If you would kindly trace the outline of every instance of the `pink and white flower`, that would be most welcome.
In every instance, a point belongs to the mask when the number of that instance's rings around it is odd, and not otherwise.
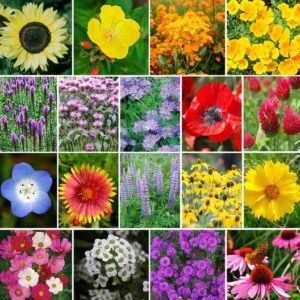
[[[34,263],[38,264],[39,265],[43,265],[48,263],[49,261],[49,255],[45,249],[37,249],[33,254],[33,259]]]
[[[32,238],[33,243],[33,247],[36,249],[43,248],[43,249],[50,248],[51,246],[51,240],[47,233],[41,232],[36,232],[36,233]]]
[[[11,264],[10,271],[14,272],[18,271],[23,270],[29,267],[30,269],[32,266],[32,257],[28,256],[28,254],[26,253],[22,253],[24,254],[17,255],[12,259],[11,260]]]
[[[59,254],[64,256],[65,255],[71,251],[72,247],[71,243],[65,238],[61,239],[63,240],[57,239],[52,240],[51,250],[54,252],[59,253]]]
[[[19,278],[18,282],[21,286],[26,288],[33,287],[38,283],[39,276],[40,275],[31,268],[26,268],[26,269],[22,271],[18,274],[18,278]]]
[[[267,266],[263,265],[258,265],[253,268],[250,274],[247,275],[234,282],[228,283],[232,288],[231,293],[235,295],[235,299],[239,299],[258,298],[262,300],[265,299],[270,299],[270,294],[272,290],[281,300],[291,297],[285,292],[291,291],[294,287],[290,284],[285,282],[286,278],[284,277],[274,278],[271,270]]]
[[[57,273],[63,270],[65,263],[65,261],[63,257],[61,256],[52,256],[49,261],[49,266],[52,273]]]
[[[63,290],[63,284],[59,278],[52,277],[48,280],[46,280],[46,284],[48,285],[49,289],[50,292],[54,294],[58,294],[59,292]]]

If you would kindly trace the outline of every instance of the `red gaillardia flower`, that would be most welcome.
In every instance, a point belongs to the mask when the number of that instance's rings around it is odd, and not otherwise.
[[[75,167],[71,169],[71,173],[64,174],[63,181],[59,188],[59,194],[69,214],[79,220],[85,223],[90,223],[109,216],[112,211],[111,205],[112,199],[116,194],[114,184],[105,171],[88,165],[83,165],[79,168]]]
[[[279,123],[278,116],[276,111],[278,104],[278,98],[272,97],[274,98],[267,99],[261,104],[258,115],[261,126],[264,132],[269,136],[273,136],[277,134],[279,129]]]
[[[30,238],[23,236],[19,235],[21,236],[16,236],[12,237],[11,242],[11,244],[12,248],[18,252],[27,252],[31,250],[32,246],[32,241]]]
[[[292,107],[286,106],[284,111],[283,122],[283,129],[286,134],[289,135],[299,134],[300,132],[300,116],[291,108]]]
[[[244,132],[244,147],[246,148],[250,148],[255,144],[255,140],[254,138],[250,133],[246,132],[245,134]]]
[[[209,83],[201,87],[192,102],[190,108],[186,111],[185,118],[185,125],[188,132],[195,136],[208,136],[211,141],[218,142],[224,141],[230,138],[234,133],[240,129],[241,123],[241,103],[239,98],[231,92],[230,88],[226,84],[215,82],[217,83]]]
[[[291,86],[292,89],[299,89],[300,87],[300,77],[294,76],[290,77],[289,78],[289,82]]]
[[[279,80],[277,85],[276,92],[277,97],[278,97],[283,100],[288,100],[290,96],[290,84],[289,79],[282,79],[280,80]]]
[[[249,87],[251,92],[255,93],[260,91],[261,89],[261,87],[259,79],[255,77],[247,77],[247,78],[249,82]]]

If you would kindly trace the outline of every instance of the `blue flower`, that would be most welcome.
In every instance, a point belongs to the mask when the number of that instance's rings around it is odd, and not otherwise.
[[[1,186],[1,192],[2,196],[11,202],[11,207],[13,215],[20,217],[24,217],[33,212],[39,214],[45,213],[51,206],[51,200],[48,194],[52,184],[52,179],[47,171],[35,171],[28,163],[19,163],[14,166],[12,173],[12,178],[9,179],[3,182]]]

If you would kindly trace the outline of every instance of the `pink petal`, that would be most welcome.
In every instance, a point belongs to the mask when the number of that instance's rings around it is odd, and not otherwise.
[[[258,292],[259,286],[258,284],[255,284],[249,289],[248,294],[250,298],[254,298]]]

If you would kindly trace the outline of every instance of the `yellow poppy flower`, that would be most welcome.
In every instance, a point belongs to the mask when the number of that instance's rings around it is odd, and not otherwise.
[[[240,8],[240,4],[236,1],[238,0],[231,0],[227,5],[227,9],[229,13],[229,14],[234,15],[238,12]]]
[[[283,27],[281,25],[277,24],[273,25],[270,29],[270,38],[275,42],[277,42],[281,37],[283,31]]]
[[[252,21],[256,19],[257,15],[257,7],[251,2],[247,0],[243,0],[241,3],[240,8],[243,13],[240,14],[240,19],[244,21]]]
[[[253,71],[254,69],[255,73],[261,75],[259,74],[264,74],[266,72],[267,68],[262,62],[257,62],[253,67]]]
[[[269,30],[269,25],[263,20],[257,20],[255,23],[251,24],[250,29],[250,30],[254,35],[256,37],[261,37],[267,34]]]
[[[110,58],[122,59],[126,57],[128,54],[129,47],[136,43],[140,37],[140,28],[139,24],[135,21],[131,19],[125,19],[125,14],[120,6],[103,5],[101,8],[101,11],[99,15],[99,20],[95,18],[91,19],[88,24],[88,29],[87,33],[91,41],[97,45],[104,54]]]
[[[300,201],[300,187],[297,183],[297,175],[289,170],[289,165],[279,162],[274,162],[269,160],[264,162],[262,165],[258,165],[254,168],[249,170],[246,175],[245,190],[245,205],[251,208],[252,212],[257,217],[264,217],[269,220],[275,221],[280,219],[287,213],[292,213],[294,209],[295,204]]]
[[[296,75],[298,71],[298,68],[293,59],[287,59],[279,63],[278,68],[280,75]]]

